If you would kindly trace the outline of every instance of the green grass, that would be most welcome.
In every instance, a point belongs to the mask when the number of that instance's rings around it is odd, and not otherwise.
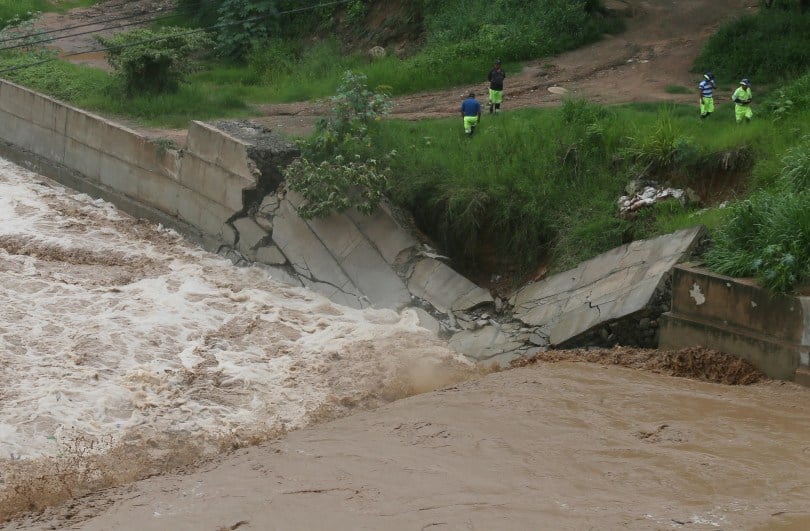
[[[3,0],[0,4],[0,29],[4,28],[12,19],[18,18],[22,20],[28,20],[34,12],[56,12],[63,13],[73,8],[80,7],[85,7],[96,3],[100,0],[65,0],[57,2],[49,0]]]
[[[40,65],[8,72],[2,75],[10,80],[50,95],[65,102],[100,113],[137,120],[144,125],[174,128],[185,128],[191,119],[202,120],[227,117],[237,118],[255,115],[256,111],[246,103],[246,91],[237,87],[224,92],[209,84],[183,84],[178,92],[169,94],[126,97],[119,81],[108,73],[97,69],[58,61],[49,61]],[[0,69],[17,65],[28,64],[49,57],[30,54],[7,54],[0,54]]]

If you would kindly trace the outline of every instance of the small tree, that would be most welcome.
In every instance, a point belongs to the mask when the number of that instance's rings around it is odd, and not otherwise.
[[[111,37],[96,36],[97,40],[108,49],[108,61],[122,79],[127,94],[144,93],[158,93],[175,91],[188,73],[193,69],[192,54],[212,44],[209,37],[203,33],[191,33],[185,28],[167,27],[156,31],[141,29],[115,35]]]
[[[306,202],[297,210],[304,219],[327,216],[333,212],[341,212],[352,207],[368,215],[375,210],[388,187],[388,160],[397,153],[392,152],[378,158],[374,158],[370,127],[391,109],[391,103],[387,96],[367,89],[365,76],[346,71],[336,96],[332,98],[333,107],[330,117],[320,120],[312,137],[302,145],[304,155],[285,169],[285,177],[291,190],[301,193]]]

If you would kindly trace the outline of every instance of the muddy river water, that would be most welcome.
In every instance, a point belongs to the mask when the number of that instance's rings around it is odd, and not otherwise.
[[[76,501],[0,524],[9,529],[185,530],[263,529],[810,529],[810,390],[788,383],[767,381],[748,386],[727,386],[594,363],[543,363],[482,376],[424,330],[410,312],[360,311],[337,306],[308,291],[276,283],[260,268],[240,268],[190,245],[168,230],[129,218],[108,204],[68,191],[0,159],[0,518],[89,494]],[[181,476],[163,472],[185,466]],[[190,466],[216,454],[200,468]]]

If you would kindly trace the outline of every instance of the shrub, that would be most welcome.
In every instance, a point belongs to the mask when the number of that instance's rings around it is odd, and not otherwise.
[[[319,121],[312,137],[302,144],[303,157],[283,170],[290,190],[301,193],[305,201],[298,209],[299,214],[306,219],[314,217],[325,217],[335,211],[340,212],[350,208],[355,208],[364,213],[371,213],[382,199],[388,187],[389,160],[397,153],[393,150],[382,157],[376,158],[372,156],[372,143],[369,127],[390,110],[391,104],[387,96],[368,89],[365,76],[349,71],[345,73],[337,94],[332,99],[331,115]]]
[[[392,104],[387,95],[373,91],[367,87],[365,75],[347,71],[344,75],[336,96],[331,98],[332,106],[329,117],[321,119],[316,125],[316,129],[312,139],[305,147],[305,154],[312,158],[332,156],[337,154],[366,155],[371,153],[371,141],[368,127],[390,111]]]
[[[241,60],[248,56],[254,47],[254,43],[268,39],[277,23],[275,2],[266,0],[221,0],[219,11],[216,45],[219,54],[236,60]]]
[[[788,150],[786,154],[782,157],[783,168],[781,176],[782,181],[788,192],[810,192],[810,136],[806,136],[801,143]]]
[[[387,174],[388,166],[379,164],[375,159],[361,160],[359,154],[354,160],[346,161],[342,155],[337,155],[318,164],[304,158],[298,159],[285,169],[285,176],[291,189],[302,194],[306,200],[298,209],[299,215],[306,219],[326,217],[334,212],[342,212],[350,208],[355,208],[362,213],[369,214],[374,211],[384,196],[388,181]]]
[[[210,39],[203,33],[190,33],[186,30],[174,27],[166,27],[156,31],[141,29],[115,35],[111,37],[96,36],[97,40],[108,49],[108,60],[122,80],[127,93],[158,93],[175,91],[180,83],[194,67],[190,56],[210,43]]]

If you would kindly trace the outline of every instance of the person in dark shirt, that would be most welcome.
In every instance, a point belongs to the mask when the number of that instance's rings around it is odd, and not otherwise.
[[[493,69],[488,73],[488,80],[490,84],[489,91],[489,112],[490,114],[499,112],[503,98],[503,85],[506,75],[501,66],[501,60],[496,58]]]
[[[464,100],[461,105],[461,111],[466,135],[469,137],[473,135],[475,129],[481,117],[481,106],[475,97],[475,94],[471,92],[466,100]]]

